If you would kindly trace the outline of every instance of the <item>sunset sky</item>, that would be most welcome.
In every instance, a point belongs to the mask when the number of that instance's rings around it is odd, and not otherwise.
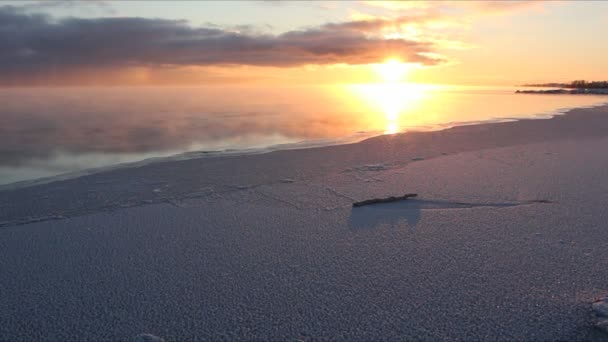
[[[598,80],[608,79],[608,47],[604,36],[608,29],[608,2],[507,1],[491,2],[456,1],[406,2],[371,1],[260,1],[252,2],[222,1],[152,2],[70,1],[5,1],[0,4],[0,85],[32,85],[269,83],[359,83],[374,82],[383,77],[378,64],[391,60],[407,64],[399,69],[408,82],[454,84],[512,85],[530,82],[569,81],[577,79]]]

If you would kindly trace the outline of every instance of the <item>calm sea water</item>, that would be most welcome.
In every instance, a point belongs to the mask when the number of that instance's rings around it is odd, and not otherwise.
[[[405,84],[371,84],[367,85],[270,87],[250,86],[104,88],[26,88],[0,89],[0,184],[4,184],[157,157],[163,157],[191,151],[217,151],[261,148],[283,144],[278,149],[356,141],[373,135],[415,130],[433,130],[457,125],[543,116],[568,108],[596,105],[608,101],[607,96],[539,95],[514,94],[515,88],[451,87],[429,86]]]

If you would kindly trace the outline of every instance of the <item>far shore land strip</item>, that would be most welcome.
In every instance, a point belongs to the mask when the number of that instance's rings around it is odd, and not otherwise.
[[[534,87],[551,88],[553,89],[533,90],[528,89],[524,90],[517,90],[516,93],[529,94],[577,94],[600,95],[608,95],[608,81],[592,81],[578,80],[570,83],[551,83],[529,84],[524,84],[523,87]]]

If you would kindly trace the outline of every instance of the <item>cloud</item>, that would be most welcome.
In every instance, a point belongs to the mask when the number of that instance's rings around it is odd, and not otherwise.
[[[363,32],[374,31],[380,32],[384,38],[402,39],[427,43],[435,50],[464,50],[474,48],[475,45],[463,41],[460,32],[470,27],[470,21],[462,18],[456,18],[434,10],[426,10],[423,12],[399,12],[397,17],[376,16],[360,13],[355,13],[351,16],[354,20],[350,22],[338,24],[329,24],[329,26],[336,26],[353,30],[358,30]],[[404,4],[409,8],[419,6],[415,8],[425,8],[422,3]],[[420,54],[438,56],[437,51],[432,51],[432,55],[426,52]],[[396,3],[391,3],[391,6],[401,6],[401,2]],[[446,58],[441,58],[442,62],[446,62]]]
[[[545,3],[543,1],[535,0],[516,0],[514,1],[475,1],[453,2],[453,5],[459,5],[466,8],[484,13],[497,14],[503,14],[514,11],[532,8],[541,6]]]
[[[405,10],[411,10],[426,9],[434,6],[433,2],[429,1],[391,1],[369,0],[363,0],[359,2],[368,6],[375,7],[379,7],[391,10],[396,10],[400,11]]]
[[[463,1],[389,1],[364,0],[359,2],[365,6],[381,8],[393,11],[407,12],[423,12],[431,10],[452,13],[456,11],[466,12],[468,14],[503,14],[518,10],[541,6],[545,3],[543,1],[535,0],[512,0],[490,1],[473,1],[469,0]]]
[[[83,10],[92,9],[100,11],[107,14],[116,14],[116,13],[109,2],[102,0],[89,0],[85,1],[69,0],[42,0],[35,2],[18,6],[19,11],[28,12],[51,11],[57,9],[74,9]]]
[[[476,44],[470,42],[468,33],[480,18],[490,16],[503,16],[525,10],[544,8],[545,2],[536,0],[500,1],[386,1],[362,0],[357,3],[363,6],[365,12],[355,12],[353,17],[366,19],[361,23],[369,26],[376,25],[385,33],[384,37],[399,38],[414,41],[423,41],[432,45],[435,51],[422,54],[426,56],[437,56],[437,52],[448,50],[467,50],[477,48]],[[369,10],[373,11],[374,15],[364,13]]]
[[[399,38],[387,39],[375,32],[390,23],[382,20],[336,23],[303,30],[296,30],[277,35],[258,33],[252,30],[234,30],[215,26],[193,27],[183,20],[150,19],[137,17],[109,18],[68,18],[57,20],[47,15],[33,14],[13,6],[1,6],[0,11],[0,70],[5,76],[54,72],[54,73],[81,68],[154,67],[226,65],[246,65],[288,67],[311,64],[322,65],[342,63],[347,64],[368,64],[382,61],[389,56],[398,57],[405,61],[428,65],[438,64],[442,61],[429,57],[428,52],[434,52],[432,43]]]

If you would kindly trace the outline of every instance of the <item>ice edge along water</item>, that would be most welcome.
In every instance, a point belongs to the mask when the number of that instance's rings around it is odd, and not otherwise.
[[[168,156],[147,158],[137,161],[121,163],[69,172],[51,176],[19,181],[0,185],[0,191],[11,190],[32,186],[67,180],[98,173],[120,169],[139,167],[155,163],[177,161],[204,158],[248,155],[268,153],[276,151],[316,148],[357,143],[370,138],[390,134],[397,134],[411,132],[415,130],[405,130],[394,133],[387,133],[380,131],[360,131],[345,137],[308,140],[292,143],[285,143],[256,148],[242,149],[228,149],[213,151],[188,151]],[[492,118],[493,119],[459,122],[452,122],[436,125],[432,128],[423,131],[437,131],[459,126],[465,126],[526,120],[548,119],[565,114],[574,109],[594,108],[608,106],[608,99],[603,98],[601,102],[585,106],[559,108],[554,110],[531,114],[527,117]]]

